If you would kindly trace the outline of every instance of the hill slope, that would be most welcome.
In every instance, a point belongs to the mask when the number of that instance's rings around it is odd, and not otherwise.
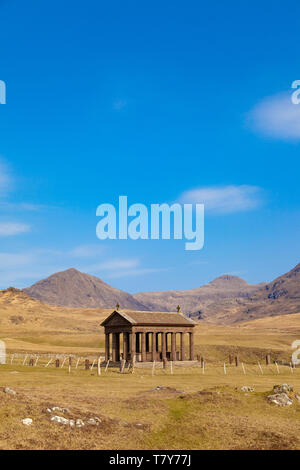
[[[51,305],[81,308],[114,308],[118,302],[122,308],[131,308],[137,310],[145,310],[145,306],[131,295],[123,291],[114,288],[107,284],[97,277],[83,273],[73,268],[64,271],[56,273],[47,278],[40,281],[23,290],[30,296]]]
[[[175,290],[156,292],[146,292],[134,294],[134,298],[143,303],[150,310],[161,310],[175,311],[178,304],[180,305],[183,312],[188,314],[196,312],[198,317],[205,318],[211,304],[226,299],[234,300],[238,298],[248,297],[262,285],[253,285],[249,284],[239,277],[230,275],[223,275],[201,287],[189,290]]]
[[[235,299],[235,301],[228,299],[222,302],[217,302],[210,304],[206,313],[209,321],[213,323],[228,323],[241,322],[266,317],[299,313],[300,311],[300,263],[297,266],[287,273],[266,284],[255,291],[249,297]],[[196,310],[192,316],[197,316]]]

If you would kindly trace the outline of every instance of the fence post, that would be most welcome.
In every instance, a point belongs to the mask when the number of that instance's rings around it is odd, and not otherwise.
[[[46,367],[48,367],[52,361],[53,359],[54,358],[50,358],[50,360],[48,362],[45,366]]]
[[[90,366],[89,361],[89,359],[85,359],[85,370],[89,370]]]
[[[235,364],[237,368],[239,365],[239,358],[236,354],[235,359]]]
[[[136,357],[136,355],[133,355],[132,364],[132,369],[131,373],[133,374],[134,372]]]
[[[125,365],[126,362],[123,358],[120,362],[120,373],[124,373],[123,372]]]
[[[97,371],[99,377],[101,374],[101,359],[99,356],[97,366]]]
[[[61,361],[57,358],[55,362],[56,366],[56,368],[59,368],[60,362]]]

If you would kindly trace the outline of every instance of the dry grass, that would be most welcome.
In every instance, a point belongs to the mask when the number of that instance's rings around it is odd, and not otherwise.
[[[134,374],[120,374],[117,369],[112,369],[98,377],[94,371],[74,370],[69,376],[66,369],[49,369],[6,365],[0,367],[1,385],[13,388],[18,394],[14,397],[0,391],[0,449],[256,449],[300,449],[299,429],[300,405],[297,401],[289,408],[279,408],[266,402],[265,396],[276,383],[290,383],[300,392],[300,369],[296,369],[293,374],[288,367],[281,366],[279,376],[274,367],[265,367],[263,376],[255,366],[247,366],[245,376],[240,368],[228,367],[226,376],[221,367],[210,365],[203,376],[201,368],[175,368],[174,374],[170,376],[170,371],[158,370],[153,378],[149,369],[136,369]],[[71,413],[65,417],[86,419],[95,415],[103,421],[99,426],[74,429],[50,422],[49,414],[44,412],[45,408],[53,406],[67,407]],[[245,384],[256,388],[254,393],[243,394],[239,388]],[[27,416],[33,419],[33,425],[27,429],[20,421]],[[159,385],[169,388],[161,391],[150,391]]]
[[[0,449],[257,449],[300,449],[299,432],[300,403],[296,402],[289,408],[279,408],[266,402],[265,396],[276,383],[290,383],[300,393],[300,369],[296,369],[292,375],[290,367],[280,366],[280,376],[274,366],[263,366],[264,376],[260,372],[256,361],[263,361],[266,353],[271,352],[273,359],[289,361],[291,354],[291,343],[296,339],[300,339],[300,314],[259,320],[234,326],[217,326],[201,323],[196,329],[195,352],[205,356],[207,364],[204,376],[200,368],[175,368],[173,375],[159,368],[153,378],[150,369],[136,369],[133,375],[129,373],[120,374],[117,369],[112,369],[98,377],[95,371],[84,371],[81,363],[80,368],[68,374],[67,367],[56,369],[53,364],[45,369],[46,358],[41,358],[38,367],[22,366],[22,358],[15,358],[12,365],[0,366]],[[104,335],[100,324],[110,310],[74,309],[51,307],[23,297],[21,301],[9,293],[0,299],[0,323],[1,339],[6,341],[8,353],[28,353],[73,354],[83,357],[97,357],[104,352]],[[49,414],[44,412],[45,408],[54,405],[70,408],[70,417],[83,418],[97,416],[102,419],[101,426],[72,429],[50,422]],[[227,366],[227,375],[224,374],[223,363],[228,361],[228,353],[238,353],[246,368],[246,376],[241,369]],[[242,385],[255,387],[255,393],[246,395],[239,390]],[[15,398],[1,391],[6,385],[17,391]],[[33,424],[30,428],[22,425],[21,420],[27,417],[33,418]],[[170,388],[159,392],[148,391],[159,385]]]

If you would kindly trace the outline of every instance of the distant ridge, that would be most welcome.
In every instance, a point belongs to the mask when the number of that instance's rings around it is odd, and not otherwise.
[[[266,317],[300,313],[300,264],[297,264],[293,269],[279,277],[270,283],[266,283],[254,291],[248,297],[240,298],[225,299],[221,302],[217,301],[210,304],[205,313],[205,319],[212,323],[221,324],[219,323],[229,324],[237,322],[242,322]],[[192,313],[192,317],[197,317],[197,312]]]
[[[95,276],[83,273],[71,267],[70,269],[56,273],[34,284],[30,287],[24,289],[24,292],[31,297],[51,305],[81,308],[114,308],[118,302],[122,308],[131,308],[137,310],[146,310],[145,306],[131,295],[121,290],[114,288]]]
[[[189,290],[174,290],[155,292],[143,292],[132,295],[123,291],[114,288],[95,276],[83,273],[73,268],[52,275],[23,290],[31,298],[41,301],[50,305],[77,308],[103,308],[112,309],[119,303],[121,309],[157,311],[175,311],[178,303],[183,313],[190,316],[195,320],[199,320],[217,324],[228,324],[256,319],[270,316],[300,313],[300,262],[296,267],[269,283],[249,284],[239,277],[227,274],[218,277],[205,285]],[[13,287],[1,292],[13,293]]]
[[[143,303],[149,310],[165,310],[172,311],[176,310],[177,305],[180,304],[181,308],[184,313],[191,314],[196,317],[205,318],[208,307],[212,303],[226,299],[232,299],[248,297],[263,284],[251,285],[239,277],[227,274],[217,278],[207,284],[200,287],[188,290],[175,290],[155,292],[146,292],[134,294],[134,298]]]

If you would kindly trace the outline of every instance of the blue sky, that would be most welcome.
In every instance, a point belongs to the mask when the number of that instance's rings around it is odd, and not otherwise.
[[[300,107],[291,103],[292,82],[300,78],[298,46],[300,38],[300,7],[298,2],[266,1],[217,1],[212,3],[197,1],[68,1],[0,1],[0,77],[7,85],[7,101],[0,109],[0,287],[24,287],[56,271],[74,267],[98,276],[114,286],[128,291],[180,289],[197,287],[224,273],[236,274],[251,282],[271,280],[299,263],[300,217],[299,153],[300,147]],[[96,237],[96,207],[102,203],[117,203],[119,195],[127,195],[130,203],[162,203],[184,199],[205,204],[205,247],[200,251],[184,251],[184,241],[152,240],[143,241],[117,240],[100,241]]]

